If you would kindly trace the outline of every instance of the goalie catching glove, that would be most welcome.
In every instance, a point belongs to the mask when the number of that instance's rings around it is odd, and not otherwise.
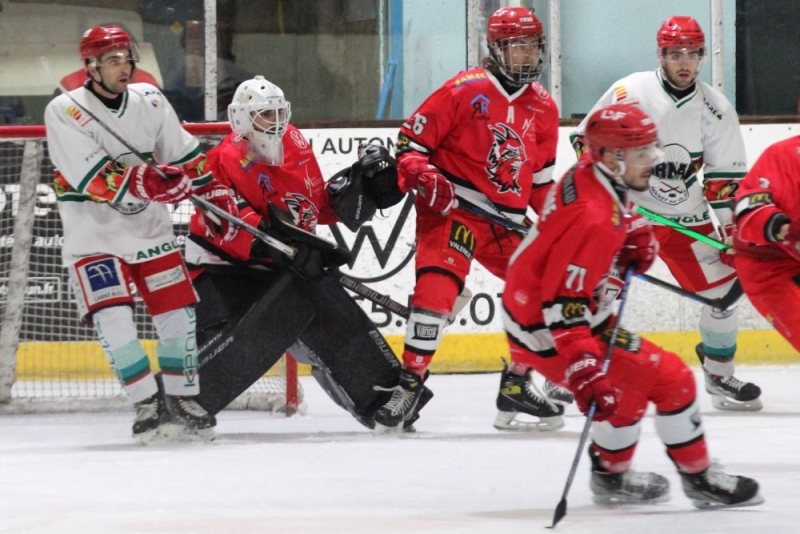
[[[387,149],[379,145],[371,144],[359,146],[359,159],[349,168],[339,172],[328,181],[326,188],[330,196],[332,208],[337,217],[349,230],[354,232],[373,217],[377,209],[383,209],[396,205],[406,196],[398,187],[396,162]]]

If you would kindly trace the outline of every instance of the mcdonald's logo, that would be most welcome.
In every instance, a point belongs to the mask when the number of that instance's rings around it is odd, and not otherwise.
[[[451,227],[449,246],[463,255],[469,260],[471,261],[476,247],[476,239],[472,231],[467,226],[460,222],[454,221]]]
[[[585,306],[582,302],[574,301],[568,301],[562,305],[562,315],[566,323],[568,323],[584,319],[585,311]]]

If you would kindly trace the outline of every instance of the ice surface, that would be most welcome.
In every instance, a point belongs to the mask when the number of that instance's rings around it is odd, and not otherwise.
[[[501,433],[492,427],[499,374],[495,374],[434,376],[427,382],[436,395],[423,412],[416,435],[375,437],[332,403],[314,382],[303,377],[310,408],[307,415],[288,419],[243,412],[224,412],[219,416],[218,437],[214,443],[141,447],[129,437],[132,413],[0,416],[0,533],[408,533],[543,533],[559,500],[584,420],[573,406],[568,409],[565,429],[541,434]],[[569,534],[800,533],[800,395],[797,388],[800,367],[740,367],[737,376],[760,384],[766,409],[758,414],[713,411],[706,393],[699,395],[710,449],[731,473],[753,476],[761,482],[765,505],[728,511],[697,511],[681,492],[679,479],[654,432],[652,415],[647,417],[633,467],[667,474],[672,484],[672,500],[662,505],[611,507],[593,505],[588,487],[588,458],[584,455],[569,497],[568,514],[555,531]]]

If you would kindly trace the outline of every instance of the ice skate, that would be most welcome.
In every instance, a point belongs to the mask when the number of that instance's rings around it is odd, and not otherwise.
[[[412,418],[424,390],[423,379],[418,375],[403,368],[400,372],[399,384],[391,388],[382,388],[376,385],[375,390],[393,392],[386,404],[378,409],[375,414],[376,432],[381,433],[388,428],[394,428]]]
[[[761,389],[755,384],[742,381],[733,376],[721,376],[713,375],[704,368],[705,389],[712,397],[712,405],[718,410],[743,411],[757,411],[763,409],[763,404],[760,399]],[[705,360],[705,353],[701,343],[694,348],[702,364]]]
[[[568,389],[561,387],[549,380],[545,380],[543,387],[543,391],[546,397],[556,403],[564,406],[574,402],[574,396]]]
[[[630,469],[623,473],[611,473],[600,466],[598,455],[591,446],[588,451],[592,462],[592,469],[590,483],[590,488],[593,494],[593,501],[598,504],[653,504],[665,502],[670,499],[669,490],[669,482],[667,478],[656,473],[648,472],[641,473]]]
[[[764,502],[764,498],[758,494],[759,485],[755,480],[747,477],[725,474],[718,465],[713,464],[709,468],[702,472],[694,474],[680,472],[685,494],[692,502],[695,507],[702,509],[740,507],[759,505]]]
[[[177,435],[170,436],[176,439],[201,440],[211,440],[214,436],[214,429],[216,422],[214,415],[210,414],[195,401],[193,397],[173,396],[167,394],[166,399],[167,408],[172,425],[179,428],[181,432]]]
[[[132,432],[135,437],[144,443],[150,442],[157,438],[159,427],[164,423],[169,422],[164,396],[159,392],[144,400],[134,404],[136,411],[134,422],[132,428]]]
[[[504,360],[499,391],[496,404],[499,411],[494,422],[494,427],[500,430],[531,431],[549,431],[558,429],[564,426],[563,414],[565,409],[562,405],[547,399],[538,389],[532,379],[532,373],[530,369],[522,376],[510,372]],[[525,414],[537,420],[517,419],[518,414]]]
[[[424,385],[423,390],[420,396],[416,407],[412,413],[410,418],[403,422],[403,433],[415,433],[416,431],[414,424],[420,417],[419,413],[424,406],[432,399],[434,395],[432,391]],[[426,377],[427,379],[427,372]]]

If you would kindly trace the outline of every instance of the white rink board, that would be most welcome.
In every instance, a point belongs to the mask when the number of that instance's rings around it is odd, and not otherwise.
[[[339,225],[342,237],[350,248],[360,240],[361,246],[352,270],[344,269],[347,273],[360,278],[380,278],[397,269],[412,252],[414,232],[413,208],[406,218],[401,217],[402,204],[384,211],[385,218],[378,217],[355,234]],[[625,321],[626,328],[636,331],[696,331],[699,305],[637,279],[631,290]],[[381,128],[377,129],[310,129],[302,131],[312,143],[326,179],[355,161],[358,143],[369,139],[393,147],[397,136],[397,129]],[[502,282],[485,270],[475,262],[467,284],[476,297],[457,322],[448,328],[448,333],[476,333],[501,332],[498,295],[502,290]],[[750,166],[766,147],[777,141],[800,133],[800,127],[796,124],[742,125],[742,130],[746,145]],[[406,266],[382,281],[368,282],[370,286],[402,303],[406,303],[414,282],[413,258]],[[559,177],[577,161],[567,138],[573,128],[561,127],[555,175]],[[745,301],[740,312],[742,329],[768,329],[772,327]],[[404,323],[396,317],[388,318],[384,313],[371,313],[371,305],[363,304],[378,324],[388,323],[381,329],[386,334],[404,334]],[[670,282],[675,282],[660,259],[649,274]],[[327,227],[320,227],[319,234],[327,239],[334,239]],[[399,235],[394,243],[390,243],[392,234],[399,230]],[[375,244],[370,243],[370,234],[374,234]],[[382,265],[378,257],[381,252],[384,256]]]

